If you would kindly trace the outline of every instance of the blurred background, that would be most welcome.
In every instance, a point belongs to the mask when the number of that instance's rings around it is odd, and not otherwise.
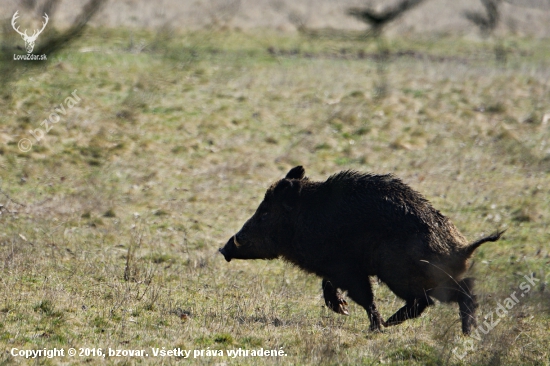
[[[153,29],[168,25],[177,29],[198,29],[214,25],[222,25],[237,29],[270,28],[286,31],[296,30],[298,23],[309,28],[329,28],[351,30],[361,30],[365,28],[364,23],[345,14],[349,8],[362,7],[380,11],[400,3],[399,1],[319,0],[288,1],[284,0],[216,0],[172,1],[168,0],[150,1],[126,0],[124,1],[110,1],[90,23],[95,26],[118,27],[129,27]],[[484,2],[477,0],[454,1],[450,0],[426,0],[410,11],[401,19],[388,28],[388,34],[424,33],[449,33],[471,35],[477,30],[465,16],[463,12],[484,12]],[[503,0],[485,2],[497,4],[500,18],[495,30],[502,34],[507,33],[540,37],[548,36],[550,3],[546,0]],[[62,1],[48,1],[52,18],[61,26],[68,26],[87,2],[86,0]],[[1,14],[7,18],[18,9],[34,9],[38,0],[1,0]],[[42,9],[38,5],[37,14]]]
[[[289,358],[239,359],[238,364],[300,364],[539,365],[548,365],[550,344],[550,265],[550,0],[405,0],[385,1],[277,0],[145,1],[65,0],[0,0],[0,347],[30,349],[81,347],[140,349],[155,347],[194,349],[284,349]],[[217,251],[255,211],[267,188],[295,165],[303,165],[309,178],[321,181],[343,169],[395,174],[431,201],[471,241],[496,230],[508,229],[500,242],[483,245],[475,254],[467,276],[476,276],[480,321],[516,290],[527,274],[539,280],[492,330],[480,329],[473,347],[461,336],[457,308],[440,303],[418,318],[376,334],[366,332],[370,324],[363,310],[350,301],[350,317],[336,315],[325,308],[319,279],[283,261],[225,261]],[[404,304],[382,282],[372,279],[378,309],[386,318]],[[23,359],[1,352],[0,364],[25,363]],[[194,360],[206,364],[232,362],[227,358]],[[22,36],[37,36],[30,52]],[[42,61],[23,61],[29,54],[48,57]],[[138,360],[127,357],[110,361],[129,364]],[[139,361],[162,363],[160,358]]]

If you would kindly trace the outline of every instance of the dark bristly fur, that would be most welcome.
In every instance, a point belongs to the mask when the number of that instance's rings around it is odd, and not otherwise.
[[[323,278],[323,293],[326,305],[336,313],[347,314],[347,305],[338,289],[346,290],[350,298],[365,308],[369,317],[372,330],[379,330],[381,325],[390,326],[419,316],[425,308],[433,304],[432,298],[445,302],[457,302],[459,306],[463,333],[468,334],[475,323],[475,311],[477,304],[473,292],[473,278],[461,278],[466,269],[468,259],[476,248],[485,242],[499,240],[502,231],[469,244],[454,225],[421,195],[392,175],[377,175],[346,171],[331,176],[324,183],[307,180],[303,167],[299,166],[290,170],[285,178],[275,183],[268,189],[262,202],[254,214],[220,251],[228,262],[232,259],[274,259],[280,257]],[[369,276],[376,276],[396,294],[407,303],[387,320],[383,321],[375,305]]]

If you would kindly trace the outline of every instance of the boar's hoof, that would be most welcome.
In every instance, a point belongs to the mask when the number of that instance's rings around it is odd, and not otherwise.
[[[330,301],[326,302],[326,306],[330,309],[339,314],[345,315],[349,315],[348,305],[346,301],[340,298],[335,302],[334,303]]]
[[[329,306],[333,311],[339,314],[345,315],[349,315],[348,305],[346,301],[342,298],[340,294],[338,292],[337,296],[338,296],[336,303],[330,303]]]
[[[380,318],[371,321],[371,323],[369,329],[372,332],[382,332],[382,326],[386,327],[387,326],[385,322],[385,321]]]
[[[324,278],[322,285],[323,290],[323,294],[326,306],[330,309],[339,314],[345,315],[349,315],[348,306],[347,308],[347,303],[344,299],[342,294],[340,290],[333,286],[331,282],[325,279]]]
[[[341,299],[340,298],[340,303],[338,304],[338,308],[336,312],[343,315],[349,315],[348,306],[347,308],[347,303],[345,300]]]
[[[369,316],[370,324],[370,331],[377,332],[381,332],[382,330],[382,326],[387,327],[387,323],[383,320],[376,307],[374,303],[371,304],[371,305],[366,308],[368,316]]]
[[[371,325],[369,328],[370,331],[373,332],[377,333],[381,333],[383,332],[382,328],[380,324],[376,325]]]

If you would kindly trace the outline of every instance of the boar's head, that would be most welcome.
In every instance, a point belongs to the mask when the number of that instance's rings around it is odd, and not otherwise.
[[[305,172],[302,166],[297,166],[288,172],[285,178],[273,184],[267,191],[263,200],[252,217],[248,219],[241,229],[227,241],[224,247],[219,250],[228,262],[232,259],[274,259],[284,254],[286,245],[291,241],[294,225],[293,221],[294,209],[298,202]]]

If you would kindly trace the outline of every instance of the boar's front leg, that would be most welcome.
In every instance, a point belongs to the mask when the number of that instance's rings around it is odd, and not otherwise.
[[[337,313],[345,315],[349,315],[347,304],[338,288],[332,285],[330,281],[326,279],[323,279],[322,284],[323,294],[325,303],[327,307]]]
[[[355,278],[351,279],[352,283],[351,286],[348,286],[348,296],[360,305],[365,309],[369,317],[370,323],[370,331],[381,331],[381,325],[386,325],[378,311],[374,302],[374,297],[370,281],[368,277],[366,277],[366,281],[362,281]]]

